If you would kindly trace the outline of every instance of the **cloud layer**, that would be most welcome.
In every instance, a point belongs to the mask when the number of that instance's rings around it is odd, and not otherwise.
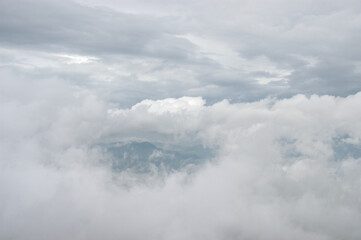
[[[249,1],[174,1],[152,0],[148,1],[78,0],[53,1],[37,0],[2,0],[0,7],[0,239],[75,239],[131,239],[178,240],[189,239],[316,240],[361,239],[361,111],[361,51],[361,4],[359,0],[335,1],[331,0],[303,1],[269,0]]]
[[[346,98],[314,95],[308,98],[303,95],[281,100],[269,98],[254,102],[233,104],[223,101],[207,106],[202,98],[185,97],[153,101],[145,100],[130,108],[120,109],[111,108],[89,91],[72,90],[66,85],[54,80],[51,84],[53,91],[44,93],[40,88],[50,83],[17,79],[14,83],[8,80],[2,87],[1,116],[8,116],[2,119],[1,144],[1,238],[8,239],[83,239],[235,239],[360,239],[360,182],[361,160],[360,156],[345,154],[335,160],[335,145],[337,141],[348,147],[360,148],[361,116],[356,110],[361,106],[361,94],[351,95]],[[156,142],[170,143],[185,146],[197,143],[213,149],[216,153],[206,166],[194,171],[179,170],[160,175],[155,172],[146,175],[130,171],[114,172],[104,161],[107,155],[99,144],[135,138]],[[27,87],[27,92],[17,89],[19,84]]]
[[[129,107],[146,98],[153,99],[188,96],[203,96],[210,104],[227,98],[233,102],[257,100],[270,96],[279,97],[288,97],[298,94],[329,94],[339,96],[346,96],[360,91],[359,79],[360,75],[360,5],[359,1],[278,1],[226,1],[221,4],[217,1],[200,1],[196,3],[189,1],[103,1],[89,0],[69,1],[18,0],[0,2],[0,51],[2,68],[33,74],[40,78],[57,77],[67,79],[78,86],[96,89],[101,94],[124,107]]]

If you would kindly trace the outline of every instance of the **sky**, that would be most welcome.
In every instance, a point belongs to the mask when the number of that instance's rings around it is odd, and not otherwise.
[[[318,240],[361,239],[361,110],[361,9],[361,2],[357,0],[253,0],[196,1],[182,0],[101,0],[0,0],[0,239],[46,239],[95,240],[100,239],[209,240],[262,240],[303,239]]]

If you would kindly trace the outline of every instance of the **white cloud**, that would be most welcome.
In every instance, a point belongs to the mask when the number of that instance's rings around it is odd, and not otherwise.
[[[234,70],[238,71],[240,70],[245,73],[250,74],[253,72],[264,72],[275,77],[256,77],[254,80],[258,81],[261,84],[267,84],[271,82],[283,81],[287,81],[287,77],[293,72],[289,69],[281,69],[264,56],[261,56],[254,59],[250,59],[242,58],[238,52],[231,49],[227,44],[213,40],[200,37],[188,34],[189,35],[177,36],[183,38],[184,38],[190,41],[199,47],[199,54],[211,59],[215,61],[221,65],[228,70]]]
[[[70,64],[81,64],[95,62],[93,61],[99,60],[98,58],[90,56],[71,55],[66,54],[54,54],[54,56],[55,56],[67,59],[65,62],[65,63]]]
[[[53,89],[51,93],[42,93],[37,84],[45,87],[47,83],[31,81],[28,86],[25,80],[13,79],[17,84],[8,83],[1,88],[12,95],[2,94],[1,116],[12,116],[2,119],[0,187],[2,193],[0,235],[6,239],[41,239],[50,236],[54,239],[145,239],[359,239],[361,218],[359,211],[360,200],[359,195],[360,184],[361,158],[347,157],[337,161],[333,160],[333,138],[348,136],[345,141],[359,137],[361,133],[361,115],[354,111],[361,105],[361,93],[340,99],[330,96],[313,96],[309,98],[302,95],[283,100],[267,99],[256,102],[232,104],[226,101],[207,106],[202,98],[185,97],[160,100],[145,100],[128,109],[106,111],[106,105],[89,92],[75,92],[56,80],[45,89]],[[214,161],[193,173],[178,171],[165,176],[151,175],[138,175],[127,171],[115,173],[101,162],[106,157],[97,144],[113,139],[123,140],[136,137],[151,141],[159,140],[181,146],[199,142],[217,151]],[[23,95],[24,91],[15,88],[20,84],[29,87],[27,96]]]
[[[361,136],[360,47],[360,1],[288,1],[284,0],[266,1],[112,1],[85,0],[77,1],[5,1],[0,2],[0,239],[181,239],[313,239],[317,240],[360,239]],[[131,169],[113,169],[108,147],[134,142],[148,142],[147,160],[190,158],[209,150],[210,161],[194,168],[175,168],[170,171],[163,171],[155,166],[150,173],[141,173]],[[124,159],[141,161],[141,152],[130,153],[123,151]]]

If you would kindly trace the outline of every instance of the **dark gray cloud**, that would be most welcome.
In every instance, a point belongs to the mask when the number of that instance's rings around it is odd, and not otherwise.
[[[141,16],[132,14],[120,13],[98,9],[94,9],[68,1],[3,1],[1,8],[1,42],[7,45],[47,51],[102,55],[103,54],[140,54],[145,56],[153,54],[165,55],[167,57],[181,57],[186,54],[187,47],[182,48],[182,41],[178,40],[172,45],[166,35],[169,31],[164,23],[168,19],[162,19],[149,16]],[[161,41],[163,37],[163,42],[168,43],[167,48],[159,48],[157,41]],[[179,50],[176,45],[180,45]]]

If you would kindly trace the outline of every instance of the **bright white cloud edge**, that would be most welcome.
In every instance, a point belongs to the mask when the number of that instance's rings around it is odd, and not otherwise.
[[[332,142],[336,137],[356,147],[360,145],[361,125],[361,114],[357,110],[361,104],[361,93],[343,98],[339,97],[314,95],[309,98],[299,95],[284,100],[266,99],[256,102],[232,104],[225,100],[206,107],[203,98],[186,97],[157,100],[145,100],[128,109],[109,109],[107,105],[87,90],[70,95],[68,87],[56,82],[58,86],[46,94],[29,85],[29,94],[15,97],[19,90],[9,82],[6,89],[14,95],[2,95],[1,116],[11,116],[2,119],[1,150],[2,157],[0,175],[2,193],[1,208],[1,237],[5,239],[37,239],[50,236],[54,239],[227,239],[359,239],[361,235],[360,194],[361,159],[349,156],[337,161],[333,160]],[[139,176],[131,172],[115,173],[100,163],[105,156],[95,145],[110,139],[130,139],[135,137],[147,140],[157,140],[181,145],[197,142],[218,150],[215,162],[190,175],[182,171],[163,176]],[[45,86],[43,81],[38,86]]]

